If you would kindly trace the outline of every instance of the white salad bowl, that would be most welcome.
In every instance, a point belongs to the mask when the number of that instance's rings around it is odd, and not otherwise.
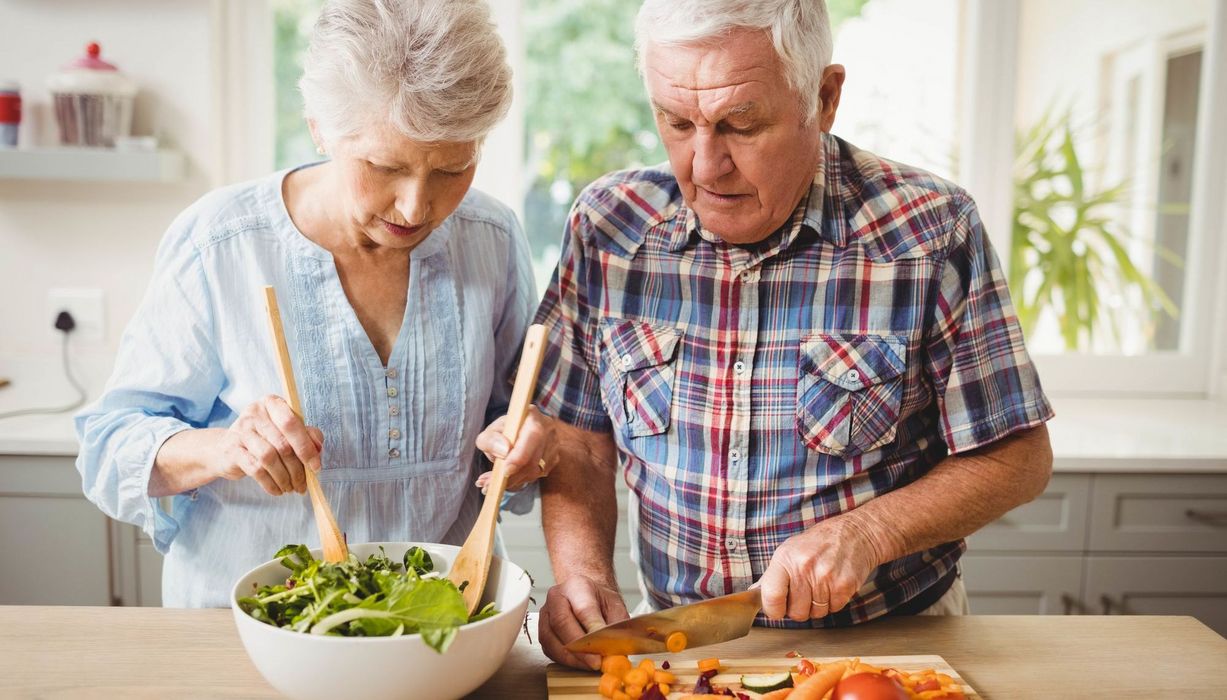
[[[522,568],[497,556],[493,558],[482,605],[494,601],[498,614],[461,627],[443,655],[428,646],[417,633],[393,637],[347,637],[315,635],[283,629],[255,620],[239,607],[238,598],[252,595],[255,586],[283,583],[289,571],[277,559],[260,565],[242,576],[231,591],[231,607],[241,640],[254,665],[272,686],[289,698],[331,700],[339,698],[446,700],[462,697],[488,680],[503,663],[524,623],[531,587],[530,577]],[[414,545],[424,548],[433,559],[435,570],[446,574],[459,550],[456,546],[427,543],[387,542],[351,545],[349,550],[363,561],[382,547],[391,561],[400,562],[405,551]],[[320,549],[311,553],[320,559]]]

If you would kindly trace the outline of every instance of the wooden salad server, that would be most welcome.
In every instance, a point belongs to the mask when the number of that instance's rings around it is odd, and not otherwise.
[[[470,533],[450,569],[448,578],[460,588],[469,614],[473,614],[479,606],[486,584],[491,562],[497,518],[507,483],[507,474],[504,461],[500,459],[494,462],[482,509]],[[545,327],[536,323],[528,329],[510,401],[507,418],[503,427],[503,434],[509,444],[514,446],[531,402],[545,349]]]
[[[316,473],[310,469],[305,468],[307,485],[319,534],[325,561],[337,563],[347,561],[349,555],[346,543],[320,485]],[[284,387],[286,399],[294,412],[301,420],[302,416],[299,396],[280,315],[275,289],[271,286],[265,286],[266,310],[275,343],[278,367]]]

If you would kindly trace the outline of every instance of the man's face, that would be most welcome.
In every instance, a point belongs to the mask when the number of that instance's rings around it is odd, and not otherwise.
[[[697,214],[705,229],[736,245],[761,241],[786,222],[813,181],[821,156],[821,133],[833,118],[843,71],[839,67],[831,105],[826,105],[828,80],[824,79],[823,112],[806,125],[806,112],[795,92],[790,89],[769,37],[763,32],[744,30],[708,46],[645,46],[644,75],[661,137],[685,201]]]

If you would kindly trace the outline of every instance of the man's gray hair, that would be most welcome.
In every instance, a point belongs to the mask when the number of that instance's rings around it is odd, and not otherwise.
[[[481,141],[508,112],[512,98],[512,77],[504,47],[485,0],[328,0],[314,27],[299,86],[304,100],[304,115],[314,120],[325,141],[352,135],[380,119],[390,123],[409,138],[427,142],[456,142]]]
[[[832,60],[833,42],[825,0],[645,0],[638,13],[635,30],[637,54],[641,73],[647,44],[662,46],[703,45],[717,43],[733,31],[740,29],[762,30],[768,34],[783,65],[788,84],[801,99],[808,118],[816,116],[819,105],[819,92],[823,70]]]

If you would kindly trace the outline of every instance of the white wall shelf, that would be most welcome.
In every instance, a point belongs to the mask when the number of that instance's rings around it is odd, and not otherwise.
[[[177,182],[184,178],[186,168],[183,154],[174,150],[142,151],[120,151],[96,148],[65,148],[38,149],[0,149],[0,179],[111,182]]]

